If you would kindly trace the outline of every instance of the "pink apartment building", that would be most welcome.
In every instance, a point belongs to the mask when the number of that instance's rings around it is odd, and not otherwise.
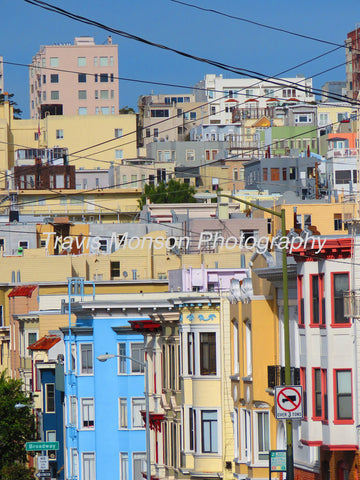
[[[55,115],[113,115],[118,114],[119,108],[118,54],[118,47],[112,43],[112,38],[108,37],[107,44],[101,45],[96,45],[93,37],[84,36],[74,38],[74,45],[69,44],[57,44],[41,47],[39,51],[33,58],[29,73],[30,103],[30,112],[31,118],[45,118],[46,114]]]

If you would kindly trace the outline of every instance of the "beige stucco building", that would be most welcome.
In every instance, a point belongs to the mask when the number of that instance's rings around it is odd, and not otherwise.
[[[206,102],[195,102],[195,94],[189,94],[163,95],[155,95],[141,96],[138,101],[139,115],[139,146],[142,147],[153,141],[181,141],[186,139],[190,133],[190,129],[200,124],[203,120],[208,118],[207,107]]]
[[[137,157],[136,140],[136,114],[118,115],[49,115],[40,120],[13,120],[13,107],[6,101],[0,108],[0,172],[9,169],[29,154],[37,155],[36,149],[67,148],[69,164],[75,165],[76,169],[109,169],[111,165],[121,164],[123,159],[132,159]],[[4,187],[4,177],[0,183]],[[34,149],[30,153],[29,149]]]

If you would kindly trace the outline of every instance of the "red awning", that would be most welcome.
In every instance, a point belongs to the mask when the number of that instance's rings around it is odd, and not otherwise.
[[[153,332],[153,331],[161,329],[161,327],[160,323],[154,321],[149,319],[145,319],[147,320],[135,320],[129,321],[130,324],[133,330],[140,331],[148,331]]]
[[[234,99],[231,98],[231,99],[226,100],[225,103],[230,102],[234,102],[238,103],[238,100]]]
[[[254,99],[249,99],[245,101],[245,103],[252,102],[258,102],[258,100]]]
[[[25,286],[18,286],[13,289],[9,294],[8,296],[11,297],[31,297],[31,296],[33,292],[36,288],[38,286],[34,285],[29,285]]]

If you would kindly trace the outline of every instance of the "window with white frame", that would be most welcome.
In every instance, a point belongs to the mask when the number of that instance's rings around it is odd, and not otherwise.
[[[121,149],[116,149],[115,152],[115,159],[123,159],[123,150]]]
[[[132,428],[144,428],[144,424],[141,412],[145,410],[145,398],[141,397],[142,398],[132,398]]]
[[[128,475],[129,477],[128,468],[128,461],[129,461],[127,452],[121,452],[120,455],[120,462],[119,460],[120,466],[120,480],[129,480]]]
[[[118,356],[119,354],[118,363],[118,373],[121,374],[126,374],[127,372],[126,365],[126,361],[127,359],[125,358],[126,354],[126,344],[124,343],[118,343]]]
[[[56,442],[56,430],[47,430],[45,433],[45,438],[46,442]],[[56,460],[56,450],[51,450],[53,451],[47,451],[47,454],[50,460]]]
[[[86,66],[86,57],[78,57],[78,66]]]
[[[71,448],[70,451],[70,475],[73,477],[78,477],[79,473],[79,457],[78,450],[73,448]]]
[[[327,113],[320,113],[319,116],[319,126],[324,126],[329,124],[329,114]]]
[[[193,451],[197,450],[196,449],[196,413],[194,409],[189,407],[188,412],[188,433],[189,437],[188,444],[188,450]]]
[[[233,432],[234,440],[234,457],[235,459],[239,459],[239,413],[237,408],[234,408],[234,410],[232,413]]]
[[[195,161],[195,150],[186,150],[186,161]]]
[[[199,336],[200,350],[200,375],[216,375],[217,371],[216,366],[216,332],[200,332]]]
[[[142,472],[146,472],[146,453],[144,452],[134,452],[133,455],[133,479],[131,480],[143,480],[143,477]]]
[[[81,427],[84,429],[93,429],[94,427],[95,414],[94,403],[94,398],[81,398]]]
[[[310,114],[298,114],[300,115],[295,115],[295,122],[298,123],[311,123],[312,121],[312,115]]]
[[[87,115],[87,107],[79,107],[78,110],[78,114],[81,115]]]
[[[188,351],[187,358],[187,371],[188,375],[192,375],[195,373],[194,366],[194,333],[192,332],[188,332],[187,335],[187,353]]]
[[[128,427],[127,410],[127,399],[126,397],[122,397],[120,398],[119,399],[119,428],[121,429],[125,429]]]
[[[56,139],[62,139],[64,138],[64,134],[62,129],[57,129],[56,132]]]
[[[83,375],[92,375],[93,373],[93,344],[88,343],[88,344],[82,343],[84,344],[80,344],[80,365],[81,371],[79,372]]]
[[[144,344],[142,343],[131,343],[131,354],[130,356],[134,359],[138,361],[136,362],[134,361],[131,362],[131,373],[144,373],[144,365],[142,365],[138,362],[140,362],[144,363]]]
[[[255,438],[254,445],[256,449],[256,457],[258,461],[267,461],[269,457],[270,443],[270,428],[269,411],[254,411],[254,440]]]
[[[59,100],[59,91],[52,91],[50,92],[51,100]]]
[[[85,90],[79,90],[78,93],[78,98],[79,100],[83,100],[87,99],[87,91]]]
[[[19,241],[18,246],[24,249],[28,249],[29,247],[29,242],[27,241]]]
[[[69,396],[69,421],[70,425],[77,427],[77,397],[75,396]]]
[[[56,430],[47,430],[45,435],[46,441],[51,442],[55,442],[56,440]]]
[[[95,452],[86,452],[82,453],[82,480],[96,480],[95,459]]]
[[[55,384],[53,383],[48,383],[46,384],[45,385],[45,409],[46,413],[55,413]]]
[[[115,128],[114,132],[114,136],[117,138],[119,138],[123,136],[123,129],[121,128]]]
[[[233,373],[238,375],[239,371],[239,341],[238,326],[238,322],[234,320],[233,325]]]
[[[109,99],[109,91],[107,90],[100,90],[100,99],[105,100]]]
[[[201,410],[201,436],[202,440],[201,445],[201,453],[218,453],[218,422],[217,417],[218,413],[217,410]]]
[[[30,346],[37,341],[38,336],[38,332],[37,330],[35,331],[26,331],[26,335],[25,350],[25,356],[30,356],[30,351],[29,353],[28,347]]]
[[[107,239],[99,239],[99,251],[106,252],[107,252]]]
[[[77,359],[76,356],[76,344],[71,344],[71,355],[69,369],[71,371],[76,372]]]
[[[250,461],[251,457],[251,412],[246,409],[241,409],[241,448],[241,459],[244,461]]]
[[[58,67],[59,65],[59,58],[57,57],[50,57],[50,67]]]

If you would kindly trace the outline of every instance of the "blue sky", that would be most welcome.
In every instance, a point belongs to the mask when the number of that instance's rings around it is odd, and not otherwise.
[[[284,70],[331,50],[332,46],[266,29],[206,12],[200,11],[166,0],[84,0],[76,2],[72,0],[47,0],[52,4],[107,25],[189,53],[239,67],[258,71],[268,75],[275,75]],[[241,0],[187,0],[202,7],[216,9],[228,14],[242,17],[299,33],[342,44],[348,32],[354,29],[356,21],[360,22],[360,9],[358,0],[347,0],[345,9],[337,0],[304,0],[298,2],[281,0],[248,2]],[[41,45],[72,42],[75,36],[86,35],[94,36],[96,43],[104,43],[108,35],[106,31],[86,25],[29,4],[22,0],[1,0],[0,54],[5,61],[29,64]],[[124,38],[113,35],[113,43],[119,45],[119,77],[192,86],[207,73],[222,73],[226,78],[234,75],[211,66]],[[15,99],[23,112],[23,118],[29,117],[28,83],[28,68],[4,64],[5,90],[15,94]],[[120,106],[136,106],[138,97],[143,94],[183,92],[187,90],[125,81],[120,81]],[[301,72],[307,76],[312,76],[326,69],[345,62],[345,50],[340,50],[285,74],[292,77]],[[314,85],[319,88],[328,80],[345,80],[345,65],[315,78]]]

